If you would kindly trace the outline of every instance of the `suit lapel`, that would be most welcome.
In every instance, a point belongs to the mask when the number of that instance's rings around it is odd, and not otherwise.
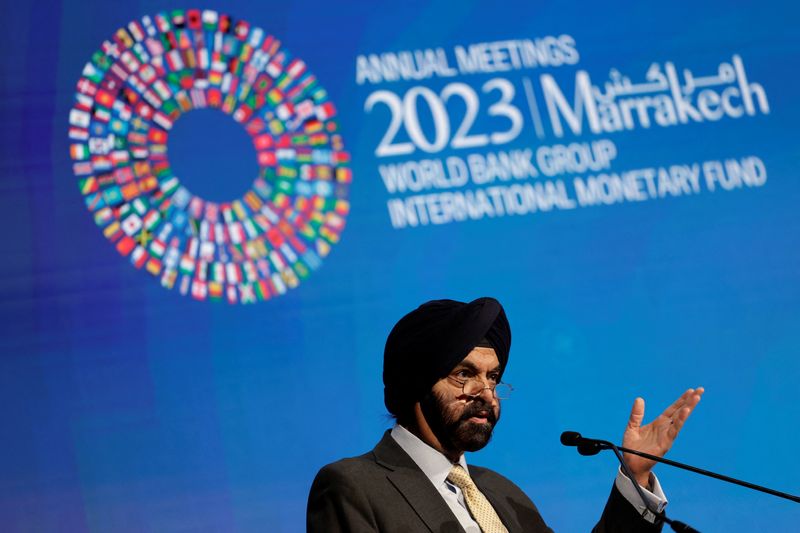
[[[403,496],[420,518],[432,532],[450,531],[455,532],[464,532],[457,519],[435,487],[416,464],[394,440],[388,430],[382,439],[373,450],[373,454],[377,463],[388,469],[387,478]]]

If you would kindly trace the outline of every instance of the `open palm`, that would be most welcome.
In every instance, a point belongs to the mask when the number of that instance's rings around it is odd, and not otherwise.
[[[671,405],[649,424],[641,426],[645,412],[645,403],[643,398],[636,398],[633,405],[630,416],[623,438],[623,447],[645,452],[649,454],[661,457],[670,449],[685,422],[699,402],[704,392],[702,386],[695,389],[688,389]],[[625,454],[625,461],[639,484],[645,487],[649,485],[650,473],[655,463],[654,461],[630,454]]]

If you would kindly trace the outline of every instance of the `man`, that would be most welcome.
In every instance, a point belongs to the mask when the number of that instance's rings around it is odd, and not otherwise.
[[[385,405],[397,422],[372,451],[359,457],[342,460],[322,468],[314,481],[309,495],[307,525],[309,532],[451,532],[482,533],[546,532],[550,530],[529,498],[513,483],[491,470],[466,464],[463,452],[480,450],[487,444],[500,414],[500,401],[508,388],[501,381],[509,356],[511,333],[502,305],[490,297],[467,303],[445,300],[430,301],[400,319],[386,341],[383,372]],[[643,427],[644,401],[635,400],[622,445],[660,456],[666,453],[703,393],[702,388],[688,390],[653,422]],[[656,532],[662,528],[651,513],[646,512],[632,481],[619,472],[601,519],[593,530],[600,532]],[[662,509],[665,501],[658,482],[650,471],[655,463],[629,454],[624,459],[654,508]]]

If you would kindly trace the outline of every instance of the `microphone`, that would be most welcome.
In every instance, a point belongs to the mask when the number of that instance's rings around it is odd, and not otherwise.
[[[582,437],[580,433],[572,431],[566,431],[561,434],[560,440],[562,445],[569,446],[577,446],[578,451],[581,455],[588,456],[595,455],[604,449],[606,449],[600,441],[593,439],[587,439]]]
[[[583,438],[580,433],[573,431],[565,431],[561,433],[560,440],[561,444],[567,446],[576,446]]]
[[[561,434],[561,444],[567,446],[577,446],[578,452],[582,455],[586,456],[595,455],[605,449],[611,449],[617,458],[624,472],[633,484],[635,489],[646,510],[642,514],[643,518],[648,511],[656,517],[656,520],[669,524],[673,531],[687,533],[699,533],[697,530],[682,522],[668,518],[664,512],[651,508],[650,504],[644,494],[642,489],[622,456],[618,447],[609,441],[594,439],[583,438],[580,433],[572,431],[566,431]]]

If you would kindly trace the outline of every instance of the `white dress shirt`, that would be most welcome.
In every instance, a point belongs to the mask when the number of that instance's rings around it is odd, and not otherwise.
[[[412,459],[436,488],[467,533],[481,533],[481,530],[470,514],[461,490],[446,479],[453,465],[448,458],[421,440],[415,435],[400,425],[395,425],[391,432],[391,436]],[[620,468],[615,483],[617,488],[620,492],[641,514],[645,511],[645,507],[641,501],[632,481],[624,475]],[[643,488],[643,492],[649,501],[650,505],[660,511],[666,506],[667,500],[656,477],[652,475],[652,491]],[[469,472],[463,453],[458,462],[469,474]],[[649,511],[644,517],[652,523],[655,518]]]

